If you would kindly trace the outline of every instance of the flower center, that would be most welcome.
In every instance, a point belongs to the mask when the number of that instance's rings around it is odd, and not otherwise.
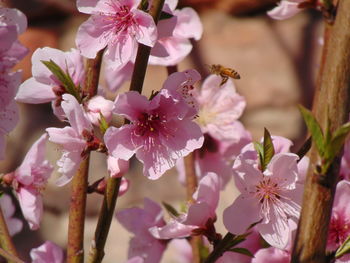
[[[138,117],[138,121],[134,124],[136,125],[135,134],[137,136],[153,136],[158,134],[161,129],[165,127],[164,125],[166,121],[164,117],[160,117],[158,113],[153,114],[143,113]]]
[[[255,194],[258,199],[259,199],[260,203],[262,203],[266,201],[270,201],[274,202],[280,199],[280,195],[278,194],[279,190],[279,188],[278,184],[272,181],[271,178],[264,178],[263,180],[259,182],[259,184],[255,186]]]
[[[336,212],[335,212],[331,219],[330,228],[329,226],[328,244],[337,247],[341,245],[346,239],[350,234],[350,222],[348,222],[344,216],[345,215],[340,215]]]
[[[135,22],[133,18],[133,13],[131,12],[130,11],[129,7],[125,6],[121,6],[114,16],[115,22],[114,27],[115,29],[115,33],[118,34],[121,32],[125,32],[126,31],[135,24]]]

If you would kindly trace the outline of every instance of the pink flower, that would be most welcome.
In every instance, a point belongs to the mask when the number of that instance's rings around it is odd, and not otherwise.
[[[14,171],[15,184],[15,188],[21,209],[25,218],[28,222],[31,229],[35,230],[39,228],[43,212],[43,204],[41,192],[46,185],[47,181],[53,170],[52,166],[45,158],[45,150],[47,139],[47,134],[43,134],[32,146],[26,155],[21,165]]]
[[[251,262],[254,263],[267,263],[265,262],[274,263],[289,263],[291,259],[291,255],[290,251],[276,248],[274,247],[270,247],[268,248],[260,249],[254,256],[254,257]]]
[[[268,243],[278,248],[283,248],[287,245],[289,229],[288,223],[288,219],[298,220],[300,210],[301,186],[297,184],[298,176],[297,161],[299,156],[289,153],[279,153],[274,155],[266,169],[263,173],[257,169],[257,164],[249,158],[244,158],[248,155],[246,152],[238,156],[234,164],[234,177],[236,186],[241,193],[233,203],[233,204],[224,210],[224,226],[233,234],[241,234],[245,233],[250,225],[257,222],[261,222],[256,227],[259,232]],[[243,217],[250,220],[241,220]]]
[[[22,33],[26,30],[27,26],[27,21],[26,17],[22,12],[17,9],[0,7],[0,27],[13,26],[14,24],[17,34],[21,34]]]
[[[215,75],[210,75],[204,82],[200,91],[196,98],[199,105],[198,121],[203,131],[208,133],[213,137],[219,140],[231,140],[238,141],[243,135],[235,124],[239,122],[238,120],[241,116],[246,105],[245,99],[237,93],[231,80],[227,81],[224,85],[220,86],[221,78]]]
[[[142,0],[106,0],[94,1],[95,5],[91,5],[89,0],[80,0],[77,4],[79,11],[84,13],[91,14],[91,17],[81,25],[77,33],[76,44],[83,56],[90,58],[94,58],[98,51],[106,47],[105,58],[109,61],[108,65],[116,69],[122,68],[128,61],[133,60],[136,54],[137,42],[149,46],[153,46],[156,40],[157,36],[156,26],[151,16],[143,11],[136,9]]]
[[[301,10],[303,10],[298,7],[301,2],[303,2],[303,0],[281,0],[281,1],[278,6],[267,12],[268,15],[272,18],[278,20],[282,20],[287,19],[295,15],[301,11]]]
[[[187,103],[190,108],[188,112],[188,116],[194,117],[198,112],[198,106],[196,101],[194,97],[195,95],[195,90],[194,86],[201,78],[200,74],[196,70],[192,69],[189,69],[182,72],[176,72],[172,74],[168,77],[164,83],[162,88],[163,92],[167,93],[177,99],[182,100]]]
[[[175,100],[163,92],[161,92],[150,101],[145,97],[136,92],[131,91],[120,95],[116,98],[114,106],[114,112],[123,116],[130,120],[131,124],[124,125],[120,128],[110,127],[103,136],[110,155],[117,159],[129,160],[135,152],[137,157],[144,165],[144,175],[152,179],[157,179],[167,170],[173,167],[177,159],[187,155],[194,150],[201,147],[203,143],[203,136],[198,126],[187,115],[189,108],[184,102]]]
[[[103,97],[99,95],[91,98],[87,103],[86,108],[86,112],[87,116],[91,122],[92,123],[97,126],[99,126],[100,116],[101,113],[105,119],[108,123],[110,122],[112,118],[112,114],[113,102],[104,98],[105,97]]]
[[[62,263],[64,262],[63,251],[61,248],[52,242],[48,241],[45,242],[45,243],[38,247],[30,250],[30,258],[31,256],[32,263]]]
[[[60,81],[52,73],[41,61],[46,61],[53,60],[64,72],[68,72],[76,86],[83,84],[84,76],[84,69],[83,60],[76,49],[72,49],[68,52],[64,52],[53,48],[46,47],[44,48],[39,48],[33,53],[32,60],[32,71],[33,77],[27,80],[21,84],[15,99],[20,102],[27,103],[38,104],[42,103],[53,102],[53,108],[60,108],[60,103],[62,99],[62,95],[67,92]],[[62,111],[61,109],[56,109],[54,113]],[[63,116],[58,115],[56,116],[62,119]]]
[[[17,34],[15,25],[5,26],[0,26],[0,36],[1,40],[0,47],[0,72],[10,71],[12,67],[16,64],[22,59],[23,59],[28,52],[28,49],[26,48],[17,41]]]
[[[5,139],[4,137],[14,129],[17,124],[19,119],[18,108],[17,104],[13,101],[11,101],[4,110],[0,110],[0,160],[4,159],[5,157]]]
[[[204,141],[203,145],[199,150],[194,152],[195,160],[195,165],[196,173],[198,180],[199,180],[209,172],[213,172],[217,174],[220,178],[221,186],[222,191],[233,175],[232,168],[233,161],[240,152],[241,148],[249,142],[251,141],[250,134],[248,138],[242,138],[239,142],[233,143],[229,143],[217,140],[213,138],[208,134],[204,134]],[[177,160],[176,167],[179,174],[179,181],[183,184],[185,184],[185,178],[184,159]]]
[[[129,167],[129,162],[121,159],[114,158],[114,157],[109,155],[107,159],[107,163],[108,169],[109,172],[111,177],[120,177],[122,176],[128,171]]]
[[[193,194],[194,203],[189,206],[187,214],[182,214],[177,218],[171,220],[167,225],[159,227],[152,227],[150,231],[154,237],[160,239],[183,238],[191,235],[193,230],[198,229],[208,230],[207,227],[217,220],[215,211],[218,205],[220,189],[220,180],[216,174],[212,173],[209,173],[201,179],[197,191]]]
[[[254,263],[263,263],[267,262],[276,263],[289,263],[291,260],[291,255],[292,245],[294,238],[295,231],[297,227],[297,225],[294,221],[290,220],[288,222],[290,231],[288,237],[288,243],[285,249],[281,249],[273,247],[266,248],[262,248],[255,253],[253,258],[251,262]]]
[[[117,213],[117,218],[120,223],[130,232],[134,233],[135,236],[130,240],[130,244],[128,254],[128,258],[131,259],[132,257],[139,256],[143,258],[145,263],[155,263],[160,262],[161,258],[166,246],[166,243],[153,237],[149,232],[148,228],[155,226],[163,226],[165,223],[163,219],[163,215],[161,207],[158,204],[147,198],[144,198],[144,208],[133,208],[125,209]]]
[[[350,180],[350,140],[347,140],[344,145],[344,152],[343,156],[341,160],[341,164],[340,175],[342,179]]]
[[[129,62],[120,69],[116,70],[111,69],[110,67],[106,67],[105,70],[105,79],[107,88],[112,92],[116,92],[122,85],[125,81],[131,80],[132,74],[134,67],[134,63],[129,61]]]
[[[327,244],[327,250],[331,251],[335,251],[339,246],[343,244],[343,243],[350,234],[350,209],[349,205],[350,191],[350,182],[343,180],[337,184],[334,202],[333,206],[331,219],[329,228]],[[340,262],[348,262],[350,256],[346,255],[336,261]]]
[[[62,146],[63,148],[63,153],[61,159],[56,163],[60,167],[58,171],[63,175],[56,181],[57,185],[61,186],[68,183],[74,175],[79,167],[80,163],[85,157],[83,152],[87,145],[87,141],[93,133],[92,125],[85,115],[81,105],[78,102],[71,94],[63,94],[62,108],[71,126],[72,127],[67,126],[63,128],[47,128],[46,130],[50,136],[49,140]]]
[[[7,72],[1,73],[0,71],[0,110],[5,110],[6,108],[14,98],[17,89],[21,82],[21,74],[18,70],[17,72]]]
[[[0,207],[2,211],[9,233],[12,236],[18,233],[22,230],[23,225],[22,221],[17,218],[13,218],[15,211],[15,207],[10,196],[6,194],[3,194],[0,198]]]
[[[201,37],[203,32],[202,24],[196,11],[191,8],[187,7],[180,10],[175,10],[178,1],[166,1],[162,11],[174,16],[173,17],[160,20],[157,25],[158,33],[158,39],[151,51],[150,64],[167,66],[179,64],[192,50],[192,45],[189,39],[192,38],[198,41]]]

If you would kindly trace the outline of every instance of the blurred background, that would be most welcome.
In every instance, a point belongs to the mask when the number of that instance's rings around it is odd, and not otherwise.
[[[276,21],[269,18],[265,13],[276,4],[276,0],[179,0],[179,8],[187,6],[193,7],[199,14],[203,23],[204,31],[202,39],[194,44],[191,55],[178,65],[180,71],[190,68],[196,68],[204,77],[208,74],[206,64],[220,64],[233,68],[239,72],[241,79],[235,82],[238,92],[246,98],[247,106],[241,121],[252,134],[255,140],[259,140],[265,127],[274,135],[284,136],[294,141],[296,149],[302,144],[305,136],[305,130],[296,105],[300,103],[308,107],[312,104],[312,100],[315,78],[318,69],[322,38],[322,20],[318,13],[307,10],[290,19],[283,21]],[[15,7],[25,13],[28,19],[28,30],[20,36],[20,41],[32,52],[16,67],[23,70],[23,81],[31,76],[31,53],[40,47],[48,46],[66,51],[75,46],[75,37],[78,27],[89,17],[76,11],[75,0],[13,0],[4,2],[9,7]],[[45,212],[41,229],[33,233],[26,225],[23,231],[14,237],[23,259],[28,259],[30,249],[39,246],[46,240],[50,240],[64,248],[66,247],[70,185],[58,188],[53,183],[59,175],[55,172],[44,192]],[[8,138],[6,160],[0,162],[0,172],[11,172],[19,165],[30,146],[44,131],[46,127],[63,127],[67,124],[58,121],[52,113],[51,105],[21,105],[21,115],[20,122]],[[131,180],[130,191],[118,199],[117,210],[142,204],[144,196],[157,201],[164,201],[178,207],[185,199],[185,191],[178,181],[175,169],[168,172],[160,180],[150,181],[142,175],[142,167],[135,161],[126,177]],[[128,242],[131,235],[114,220],[107,240],[105,262],[124,262],[127,257]],[[96,194],[88,195],[85,250],[87,254],[94,233],[101,197]],[[147,72],[144,92],[147,96],[151,91],[160,89],[167,76],[165,67],[150,66]],[[222,234],[226,233],[220,218],[224,208],[231,204],[237,194],[232,181],[221,194],[220,207],[218,211],[218,229]],[[91,164],[90,183],[107,174],[104,155],[93,154]],[[54,164],[61,154],[56,145],[49,144],[49,158]],[[177,262],[173,251],[167,251],[162,262]]]

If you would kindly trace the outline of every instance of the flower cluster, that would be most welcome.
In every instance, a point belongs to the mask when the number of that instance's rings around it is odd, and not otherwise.
[[[21,45],[17,39],[19,34],[23,33],[27,27],[27,19],[23,13],[16,9],[0,7],[0,34],[1,38],[0,49],[0,160],[5,158],[5,135],[12,131],[15,127],[18,121],[18,109],[16,104],[13,99],[16,93],[16,91],[21,81],[21,71],[12,71],[12,69],[28,52],[27,48]]]

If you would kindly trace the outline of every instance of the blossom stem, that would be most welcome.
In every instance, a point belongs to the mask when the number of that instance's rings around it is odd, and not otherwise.
[[[206,259],[204,263],[214,263],[219,258],[229,249],[231,245],[231,241],[233,240],[234,236],[234,235],[228,232],[220,242],[215,246],[213,251],[212,251]]]
[[[72,191],[70,203],[69,217],[68,234],[67,257],[67,263],[84,263],[84,250],[83,246],[84,240],[84,225],[85,219],[86,199],[86,195],[88,184],[89,156],[82,161],[79,168],[72,181]]]
[[[11,237],[9,233],[7,225],[3,215],[2,209],[0,207],[0,244],[3,249],[8,253],[13,255],[14,256],[18,257],[18,254],[16,249],[14,245]],[[11,259],[9,262],[16,262],[16,261]]]
[[[196,190],[198,184],[196,175],[195,170],[194,158],[195,158],[194,152],[192,152],[184,158],[185,171],[186,177],[186,187],[187,199],[189,203],[193,203],[194,202],[193,195]],[[192,248],[193,260],[194,263],[200,263],[201,261],[200,249],[202,245],[203,247],[202,241],[202,237],[200,236],[192,236],[190,239],[190,243]]]
[[[107,187],[104,196],[104,198],[100,213],[93,243],[90,249],[88,262],[91,263],[101,262],[104,256],[104,248],[110,227],[114,212],[120,187],[121,177],[117,178],[110,177],[107,181]],[[134,69],[130,86],[130,91],[137,91],[141,94],[151,48],[142,44],[139,44]],[[165,0],[153,0],[149,13],[153,18],[156,25],[157,23]]]
[[[26,263],[20,259],[7,251],[7,250],[0,248],[0,255],[7,259],[9,261],[7,262],[18,263]]]
[[[98,93],[97,92],[97,91],[99,80],[101,66],[103,54],[105,49],[103,49],[99,51],[94,59],[88,59],[86,65],[86,75],[84,88],[84,92],[87,93],[90,98]]]
[[[350,1],[344,0],[339,0],[338,5],[337,13],[334,25],[328,25],[330,28],[329,40],[325,42],[324,57],[322,70],[319,74],[319,78],[317,94],[317,103],[313,106],[313,111],[324,130],[328,118],[330,121],[330,128],[332,132],[348,120],[350,107],[350,52],[349,48],[350,44]],[[326,257],[325,253],[327,241],[327,237],[333,202],[335,192],[335,188],[338,177],[341,155],[337,156],[332,164],[324,174],[320,174],[316,172],[316,167],[321,159],[315,146],[311,147],[310,165],[305,185],[302,210],[292,255],[292,263],[322,263],[326,262]]]
[[[110,227],[114,212],[115,208],[121,180],[121,177],[118,178],[110,177],[107,182],[106,190],[104,196],[103,202],[99,216],[98,223],[96,229],[93,243],[90,249],[88,262],[92,263],[93,262],[101,262],[104,256],[104,248]]]
[[[80,263],[84,262],[84,224],[85,220],[86,198],[88,186],[88,179],[89,167],[90,153],[88,153],[86,159],[81,163],[78,171],[72,181],[72,192],[70,204],[69,218],[68,235],[67,260],[68,263]],[[83,92],[89,98],[90,98],[97,94],[100,71],[102,61],[102,57],[104,50],[100,50],[97,54],[95,59],[88,59],[86,66],[86,75]]]
[[[135,62],[135,65],[130,86],[130,91],[136,91],[140,93],[142,92],[142,89],[146,71],[148,63],[149,56],[151,51],[151,47],[141,44],[139,44],[139,45]],[[165,0],[153,0],[150,9],[149,14],[153,17],[155,24],[157,24],[160,14],[164,4]]]

